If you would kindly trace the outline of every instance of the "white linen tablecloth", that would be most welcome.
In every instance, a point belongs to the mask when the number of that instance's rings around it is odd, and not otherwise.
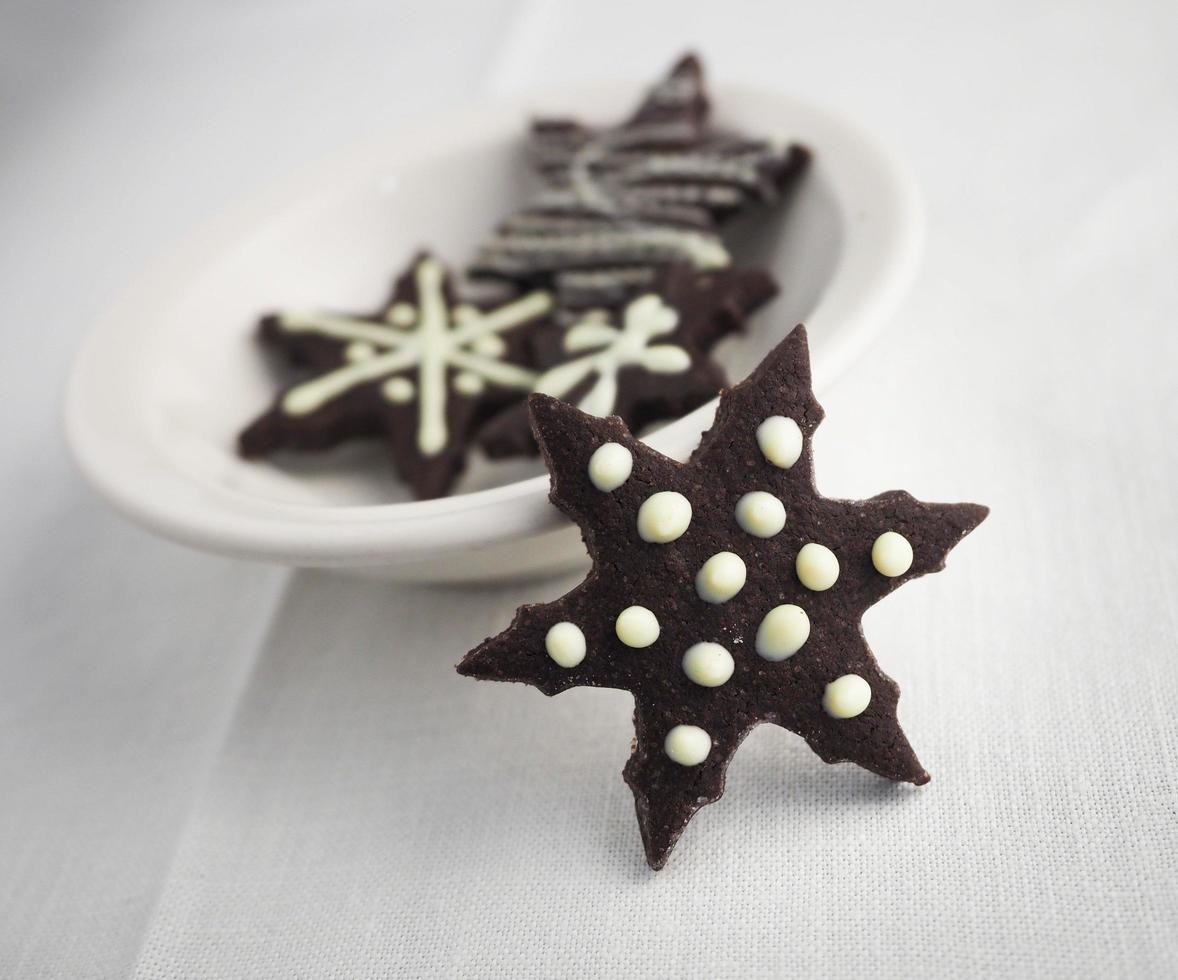
[[[1177,275],[1178,9],[1171,2],[938,4],[614,4],[143,3],[8,3],[0,16],[0,294],[3,298],[0,700],[0,977],[399,977],[1164,976],[1178,973],[1178,557]],[[914,163],[930,209],[928,257],[909,301],[873,349],[822,398],[828,414],[815,443],[819,482],[826,494],[863,496],[901,486],[928,500],[980,500],[993,516],[951,556],[945,573],[908,586],[866,616],[867,635],[884,668],[902,684],[904,727],[935,780],[922,790],[893,786],[851,767],[827,767],[785,731],[759,728],[736,758],[724,799],[698,815],[663,873],[645,869],[629,792],[619,777],[631,737],[627,695],[578,690],[550,700],[523,686],[472,683],[452,673],[463,651],[507,623],[517,603],[556,596],[569,580],[476,589],[417,589],[260,567],[192,553],[134,530],[97,503],[68,466],[57,430],[57,403],[70,352],[97,312],[152,254],[226,201],[348,140],[481,95],[606,76],[647,79],[689,44],[701,48],[714,75],[802,92],[853,114],[882,132]]]

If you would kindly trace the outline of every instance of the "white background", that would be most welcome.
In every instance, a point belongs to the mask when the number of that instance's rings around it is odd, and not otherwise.
[[[1178,207],[1178,8],[1172,3],[600,3],[171,2],[0,3],[0,487],[0,977],[407,977],[1146,976],[1178,973],[1178,601],[1178,384]],[[567,582],[473,590],[415,590],[241,564],[188,552],[128,526],[92,497],[69,466],[59,434],[58,403],[71,351],[99,310],[155,254],[230,201],[345,143],[471,99],[557,82],[652,77],[688,44],[702,48],[714,75],[796,91],[852,114],[888,138],[914,165],[930,208],[929,252],[913,293],[875,348],[823,398],[828,416],[816,444],[820,484],[827,493],[865,495],[899,485],[929,499],[985,501],[994,514],[951,558],[946,573],[908,587],[866,617],[878,658],[905,690],[902,719],[934,782],[913,792],[845,767],[826,767],[783,731],[759,729],[735,761],[726,798],[696,818],[665,872],[647,872],[621,771],[631,735],[625,695],[577,690],[552,701],[516,685],[478,685],[453,676],[452,664],[524,600],[554,597]]]

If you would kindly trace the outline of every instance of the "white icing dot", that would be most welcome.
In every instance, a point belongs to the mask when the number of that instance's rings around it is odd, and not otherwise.
[[[417,311],[413,305],[405,302],[399,302],[394,304],[388,312],[386,319],[391,323],[397,326],[404,327],[412,326],[416,322],[417,316]]]
[[[624,484],[631,474],[633,465],[633,456],[629,449],[619,443],[609,442],[597,448],[589,459],[588,471],[590,480],[598,490],[609,492]]]
[[[701,642],[693,645],[685,652],[682,662],[683,669],[688,678],[697,685],[708,687],[719,687],[730,679],[734,671],[734,661],[730,653],[721,645],[713,642]]]
[[[781,416],[771,416],[763,421],[756,430],[756,438],[762,453],[769,462],[782,469],[789,469],[797,462],[803,447],[803,436],[799,426],[793,419]]]
[[[620,641],[631,648],[640,649],[648,647],[658,639],[660,632],[659,623],[654,613],[645,607],[635,605],[627,608],[618,615],[615,624],[615,632]]]
[[[712,747],[712,739],[706,731],[696,726],[688,725],[676,725],[667,734],[664,741],[664,751],[673,762],[685,766],[695,766],[706,760]]]
[[[814,543],[807,543],[799,552],[796,559],[796,573],[803,586],[813,591],[825,591],[834,585],[838,578],[840,569],[838,560],[834,553],[826,546]]]
[[[485,382],[479,375],[469,371],[461,371],[454,376],[452,384],[456,391],[467,396],[474,396],[482,392],[485,386]]]
[[[586,654],[586,642],[583,632],[575,623],[565,621],[556,624],[547,631],[545,645],[549,657],[561,667],[570,668],[580,665]]]
[[[772,537],[782,530],[786,521],[786,513],[783,503],[776,497],[764,491],[753,491],[742,496],[735,506],[735,517],[740,527],[749,534],[763,538]]]
[[[913,548],[906,538],[894,531],[887,531],[880,535],[873,544],[871,555],[874,567],[881,574],[888,577],[895,577],[903,575],[911,568],[913,561]]]
[[[499,334],[487,333],[472,340],[470,344],[471,350],[481,355],[497,359],[502,357],[507,352],[507,344]]]
[[[479,309],[469,304],[458,304],[451,309],[451,316],[456,324],[462,324],[478,318],[480,314]]]
[[[772,609],[764,618],[757,631],[755,642],[756,652],[765,659],[776,662],[784,660],[796,653],[805,643],[810,633],[810,623],[807,613],[800,607],[793,604],[783,604]]]
[[[640,537],[645,541],[652,543],[668,543],[677,539],[685,532],[690,523],[692,512],[691,504],[682,494],[672,491],[661,491],[650,496],[640,506],[637,518],[637,526]]]
[[[872,694],[870,686],[866,680],[855,674],[847,674],[840,677],[826,685],[822,701],[823,707],[830,716],[837,719],[848,719],[860,715],[869,705]]]
[[[371,358],[376,354],[376,347],[370,343],[362,341],[356,341],[348,344],[344,351],[344,356],[347,361],[353,363]]]
[[[382,387],[382,392],[389,401],[399,404],[409,403],[415,397],[415,387],[412,381],[403,377],[392,377]]]
[[[744,561],[733,552],[719,552],[708,559],[700,569],[695,578],[696,592],[703,601],[713,604],[723,603],[734,597],[743,587],[746,581],[747,570]]]

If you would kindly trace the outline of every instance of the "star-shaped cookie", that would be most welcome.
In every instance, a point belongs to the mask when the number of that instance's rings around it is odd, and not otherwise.
[[[532,127],[531,160],[545,184],[525,208],[509,217],[481,247],[474,264],[474,272],[556,289],[565,307],[615,304],[648,285],[658,267],[679,261],[703,270],[726,267],[732,259],[717,227],[739,212],[778,201],[805,170],[810,154],[800,146],[781,147],[707,126],[709,108],[699,59],[692,55],[682,58],[624,123],[596,130],[569,119],[538,120]]]
[[[635,742],[624,775],[633,792],[649,865],[661,868],[693,813],[722,794],[728,762],[752,727],[767,721],[800,734],[825,762],[850,761],[889,779],[922,784],[929,779],[897,722],[898,686],[880,670],[862,634],[863,612],[907,580],[942,569],[946,555],[988,512],[977,504],[927,504],[896,490],[862,501],[829,500],[818,493],[812,477],[811,438],[823,414],[812,393],[805,331],[799,326],[744,382],[722,396],[714,424],[686,464],[666,458],[635,439],[618,418],[597,418],[544,394],[530,397],[536,435],[552,476],[551,500],[580,526],[594,567],[581,585],[553,603],[522,606],[510,627],[470,652],[457,669],[469,677],[530,683],[551,696],[576,685],[629,690],[635,698]]]
[[[678,418],[714,397],[726,381],[722,370],[709,353],[719,339],[742,329],[748,316],[776,295],[777,287],[769,273],[753,269],[726,269],[703,273],[681,264],[660,271],[648,288],[614,310],[601,308],[581,312],[568,327],[552,325],[532,333],[536,362],[544,367],[532,389],[564,399],[595,416],[618,415],[636,432],[656,421]],[[491,457],[519,455],[536,451],[525,403],[506,409],[483,429],[478,440]]]
[[[510,402],[519,400],[533,387],[538,373],[526,365],[527,333],[545,322],[553,306],[551,294],[538,290],[489,309],[458,301],[446,270],[435,257],[422,252],[396,281],[391,299],[378,314],[370,316],[288,312],[262,320],[261,339],[284,351],[294,363],[314,370],[314,376],[282,390],[272,407],[239,435],[239,452],[246,457],[259,457],[281,450],[323,450],[352,437],[385,436],[389,441],[396,470],[420,498],[444,495],[464,468],[469,442],[480,425]]]

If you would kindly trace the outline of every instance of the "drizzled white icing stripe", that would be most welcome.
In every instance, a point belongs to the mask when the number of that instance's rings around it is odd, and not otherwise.
[[[506,272],[524,273],[545,270],[552,271],[578,265],[589,265],[595,262],[635,262],[659,264],[676,260],[687,261],[699,268],[721,268],[730,264],[730,254],[716,235],[695,230],[636,224],[630,227],[616,228],[606,227],[596,232],[583,232],[565,236],[521,235],[504,234],[489,241],[481,254],[480,266]]]
[[[282,407],[288,414],[301,415],[316,411],[329,401],[357,386],[412,366],[418,356],[413,351],[397,350],[390,353],[357,361],[292,388],[283,398]]]
[[[691,121],[670,120],[661,122],[651,122],[618,128],[596,135],[585,129],[576,127],[540,128],[533,131],[530,147],[532,162],[538,164],[550,161],[565,168],[570,159],[588,143],[607,144],[613,152],[624,152],[629,148],[648,146],[681,146],[688,150],[700,143],[699,125]]]
[[[681,157],[669,157],[646,160],[622,171],[617,177],[625,182],[636,183],[646,180],[673,180],[697,182],[708,181],[719,181],[754,188],[760,179],[756,168],[736,165],[728,161],[700,159]]]
[[[420,353],[418,391],[419,406],[418,447],[424,455],[434,455],[442,449],[447,440],[445,408],[447,394],[446,383],[446,353],[449,316],[442,288],[444,273],[438,263],[428,259],[419,263],[416,272],[418,317],[416,330]]]

